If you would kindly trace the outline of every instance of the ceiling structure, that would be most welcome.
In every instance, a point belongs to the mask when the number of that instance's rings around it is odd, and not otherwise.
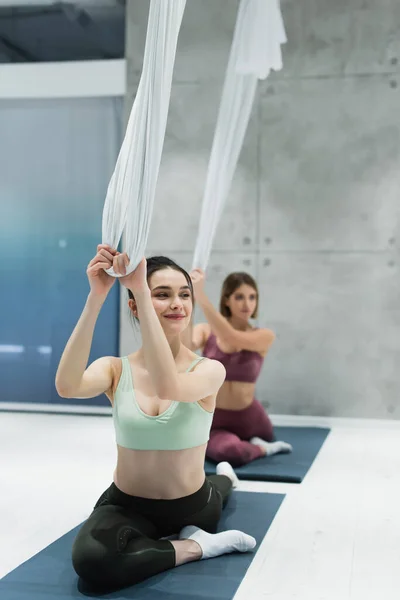
[[[77,2],[54,2],[54,0],[14,1],[0,0],[0,63],[41,62],[113,59],[124,57],[125,47],[125,0],[84,0]]]

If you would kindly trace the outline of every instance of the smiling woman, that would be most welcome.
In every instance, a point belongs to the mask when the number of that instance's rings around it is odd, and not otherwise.
[[[113,483],[101,496],[89,518],[80,530],[73,546],[72,558],[75,571],[87,582],[104,589],[118,588],[136,583],[147,577],[184,563],[236,551],[246,552],[255,546],[255,539],[239,531],[231,531],[215,534],[222,509],[236,480],[233,471],[205,478],[204,461],[218,391],[225,377],[225,369],[219,361],[199,357],[181,342],[181,336],[190,323],[193,310],[193,287],[189,273],[165,256],[142,259],[136,269],[127,275],[129,257],[102,243],[87,269],[90,291],[85,308],[64,350],[57,373],[56,386],[60,396],[86,398],[106,393],[112,405],[118,455]],[[129,308],[140,324],[143,345],[138,351],[122,358],[104,357],[87,366],[96,321],[108,294],[117,279],[107,273],[112,268],[121,284],[129,290]],[[177,541],[162,539],[173,534],[180,535]]]
[[[147,278],[152,281],[151,288],[151,292],[154,306],[158,315],[175,322],[190,318],[193,309],[194,299],[193,285],[189,274],[182,268],[169,258],[161,256],[156,256],[147,259]],[[128,290],[129,300],[129,306],[135,318],[138,318],[137,306],[132,291]],[[171,308],[171,299],[174,299],[173,303]],[[167,268],[168,275],[164,274]]]

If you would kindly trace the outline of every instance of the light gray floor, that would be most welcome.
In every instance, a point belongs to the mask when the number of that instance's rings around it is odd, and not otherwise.
[[[236,596],[236,600],[258,599],[263,600],[396,600],[400,593],[400,423],[365,421],[322,421],[317,419],[276,417],[275,422],[295,424],[333,424],[332,432],[302,485],[249,482],[241,482],[241,490],[286,493],[286,498]],[[90,417],[0,413],[1,492],[0,497],[0,576],[4,575],[82,521],[90,513],[93,503],[111,481],[115,458],[114,436],[111,419],[103,417]]]

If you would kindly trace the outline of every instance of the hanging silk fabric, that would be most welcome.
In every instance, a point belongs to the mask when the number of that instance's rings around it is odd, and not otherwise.
[[[254,102],[258,80],[267,78],[271,69],[276,71],[282,68],[281,45],[287,41],[280,9],[280,0],[241,0],[225,79],[207,174],[198,233],[192,267],[205,269],[208,263],[214,237],[233,178]]]
[[[118,159],[108,187],[103,213],[102,226],[102,242],[116,249],[124,232],[124,249],[130,258],[127,274],[134,270],[144,255],[149,232],[157,182],[166,128],[177,42],[185,6],[187,0],[151,0],[142,73]],[[108,274],[115,276],[113,269],[109,269]]]

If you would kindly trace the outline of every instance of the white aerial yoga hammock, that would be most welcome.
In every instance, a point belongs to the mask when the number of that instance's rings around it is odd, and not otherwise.
[[[258,79],[265,79],[272,69],[276,71],[282,68],[281,44],[287,42],[280,7],[280,0],[241,0],[220,104],[218,118],[209,162],[201,213],[199,229],[193,259],[193,268],[205,269],[208,263],[213,240],[232,181],[250,117],[255,96]]]
[[[125,232],[125,249],[131,259],[126,273],[132,272],[144,255],[149,231],[166,127],[177,42],[186,0],[151,0],[142,74],[115,169],[110,181],[103,211],[102,232],[102,241],[116,249]],[[267,77],[271,68],[278,71],[282,66],[280,45],[286,41],[279,0],[241,0],[220,106],[218,120],[209,164],[193,266],[205,268],[208,261],[214,236],[233,177],[251,112],[258,80]],[[115,276],[112,268],[107,272]]]
[[[130,259],[127,273],[133,272],[144,255],[149,232],[157,182],[165,134],[178,36],[185,7],[186,0],[151,0],[142,73],[138,88],[129,119],[126,132],[113,174],[108,187],[103,213],[102,226],[102,242],[109,245],[113,248],[117,248],[123,233],[125,233],[125,249]],[[108,274],[116,276],[113,269],[108,269]]]

